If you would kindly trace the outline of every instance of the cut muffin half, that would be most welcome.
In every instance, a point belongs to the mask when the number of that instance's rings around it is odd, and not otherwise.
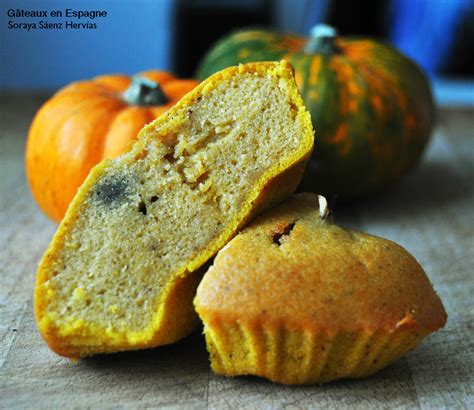
[[[204,324],[204,331],[213,371],[226,376],[257,375],[279,383],[296,384],[322,383],[341,378],[355,378],[367,376],[390,364],[411,349],[425,336],[443,326],[446,321],[446,313],[421,266],[406,250],[391,241],[337,226],[327,218],[327,207],[313,194],[300,194],[266,213],[250,224],[220,251],[198,287],[195,305],[198,313]]]
[[[255,63],[223,70],[202,83],[165,114],[143,129],[133,147],[125,154],[111,161],[105,161],[94,168],[78,192],[39,266],[35,294],[35,313],[40,332],[53,350],[64,356],[77,357],[98,353],[150,347],[171,343],[190,333],[198,322],[191,301],[201,276],[198,269],[221,248],[255,214],[290,195],[295,190],[313,146],[313,133],[310,117],[302,103],[289,62],[277,63]]]

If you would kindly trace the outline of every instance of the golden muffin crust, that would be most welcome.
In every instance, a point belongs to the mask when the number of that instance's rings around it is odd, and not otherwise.
[[[127,153],[113,160],[106,160],[93,169],[76,196],[40,264],[35,291],[35,312],[39,330],[51,348],[61,355],[77,357],[99,353],[150,347],[174,342],[190,333],[199,323],[191,302],[202,274],[198,269],[221,248],[253,215],[290,195],[296,188],[313,145],[313,134],[310,117],[297,90],[291,66],[283,61],[279,63],[256,63],[226,69],[203,82],[167,112],[142,130],[136,142]]]
[[[402,247],[388,240],[339,227],[320,215],[317,196],[312,194],[300,194],[255,220],[220,251],[198,288],[195,304],[198,313],[205,325],[205,332],[214,371],[225,375],[255,374],[283,383],[316,383],[343,377],[359,377],[372,373],[385,366],[412,348],[422,337],[445,325],[446,315],[443,306],[418,262]]]

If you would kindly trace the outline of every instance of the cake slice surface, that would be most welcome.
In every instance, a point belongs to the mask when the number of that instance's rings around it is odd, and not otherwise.
[[[35,291],[35,314],[40,332],[51,348],[59,354],[71,357],[150,347],[171,343],[189,334],[199,323],[191,302],[202,274],[199,268],[230,240],[252,216],[289,196],[296,189],[313,146],[313,133],[310,117],[304,106],[295,83],[291,66],[283,61],[279,63],[254,63],[226,69],[203,82],[164,115],[145,127],[129,151],[116,159],[105,161],[95,167],[79,190],[39,266]]]

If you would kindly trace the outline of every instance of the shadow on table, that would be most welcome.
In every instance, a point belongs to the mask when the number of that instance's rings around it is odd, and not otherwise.
[[[99,355],[86,358],[80,361],[84,366],[92,370],[97,371],[113,372],[118,376],[124,376],[133,375],[134,372],[142,374],[148,373],[151,375],[158,372],[161,374],[168,373],[174,377],[179,376],[179,374],[188,374],[203,372],[207,373],[209,366],[208,354],[206,350],[204,338],[199,332],[197,332],[174,344],[149,349],[127,352],[115,353],[111,355],[107,354]]]
[[[453,167],[446,163],[432,160],[422,163],[410,173],[400,180],[381,190],[375,192],[361,199],[346,203],[336,203],[336,211],[344,215],[354,213],[354,210],[361,210],[375,207],[384,209],[390,211],[393,209],[398,212],[401,208],[405,208],[408,213],[410,209],[423,208],[427,211],[438,208],[445,205],[451,204],[472,194],[472,189]]]

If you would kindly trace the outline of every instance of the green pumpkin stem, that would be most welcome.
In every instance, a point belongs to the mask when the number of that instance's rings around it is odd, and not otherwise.
[[[135,76],[132,80],[131,84],[123,94],[124,101],[131,105],[147,106],[148,105],[165,105],[169,100],[158,83],[143,77]]]
[[[304,52],[308,54],[322,54],[326,55],[333,54],[339,51],[339,50],[335,43],[335,40],[337,36],[337,30],[329,25],[323,24],[318,24],[311,29],[310,33],[310,37],[309,41],[305,44],[304,48]]]

